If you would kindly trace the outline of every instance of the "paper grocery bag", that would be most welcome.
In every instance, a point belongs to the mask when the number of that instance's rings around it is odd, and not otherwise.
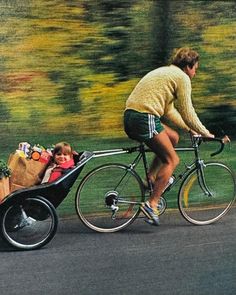
[[[22,157],[21,157],[17,154],[11,154],[9,157],[8,162],[8,166],[11,170],[10,185],[10,190],[11,192],[18,189],[22,188],[27,187],[41,183],[41,180],[44,174],[48,164],[33,160],[34,159],[29,159]]]
[[[4,178],[0,179],[0,204],[2,201],[10,192],[9,178],[7,177],[2,177]]]

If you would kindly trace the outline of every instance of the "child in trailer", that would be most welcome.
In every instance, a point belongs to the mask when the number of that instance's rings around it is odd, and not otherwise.
[[[42,183],[50,182],[49,183],[54,181],[61,176],[69,169],[73,168],[75,165],[73,157],[73,151],[71,145],[66,142],[61,142],[56,144],[54,149],[52,153],[52,159],[51,163],[47,169],[44,176],[42,180]]]

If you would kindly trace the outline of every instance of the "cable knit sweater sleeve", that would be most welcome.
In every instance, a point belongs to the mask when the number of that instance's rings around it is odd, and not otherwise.
[[[185,78],[179,81],[179,85],[176,92],[177,94],[177,98],[174,103],[176,108],[178,111],[184,122],[189,128],[190,129],[201,134],[201,135],[208,136],[210,132],[209,132],[201,122],[198,117],[192,104],[191,95],[191,82],[189,77],[185,74]],[[171,118],[172,116],[172,121],[177,119],[179,115],[178,116],[176,112],[171,114]],[[180,124],[179,127],[181,127]]]
[[[175,108],[173,103],[172,102],[169,106],[168,111],[163,115],[171,121],[178,127],[185,130],[186,131],[190,131],[191,128],[188,126],[186,124],[183,120],[181,115],[176,108]]]

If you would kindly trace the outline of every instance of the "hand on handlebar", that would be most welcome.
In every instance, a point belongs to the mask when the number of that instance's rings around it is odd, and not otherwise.
[[[189,131],[192,136],[197,137],[202,137],[215,138],[215,135],[210,133],[206,136],[204,136],[200,134],[193,130],[191,130]]]
[[[230,138],[226,135],[225,134],[223,138],[216,138],[215,135],[210,133],[206,136],[202,136],[202,135],[198,133],[193,130],[190,130],[189,132],[192,137],[199,138],[204,138],[206,141],[208,137],[210,139],[215,139],[216,141],[220,141],[224,144],[230,143],[231,142]]]
[[[202,142],[212,142],[212,141],[220,143],[220,148],[216,151],[211,154],[211,156],[214,156],[222,152],[224,148],[225,144],[230,142],[230,138],[226,135],[222,138],[215,137],[213,134],[209,133],[208,136],[203,136],[194,131],[190,130],[189,132],[191,139],[193,143],[197,143],[199,146],[201,143]]]
[[[231,142],[230,138],[226,135],[221,139],[224,144],[229,143]],[[210,133],[207,137],[211,138],[215,138],[215,135],[211,134]]]
[[[230,138],[226,135],[222,138],[222,140],[224,144],[229,143],[231,142]]]
[[[210,133],[208,136],[210,138],[215,138],[215,135]]]

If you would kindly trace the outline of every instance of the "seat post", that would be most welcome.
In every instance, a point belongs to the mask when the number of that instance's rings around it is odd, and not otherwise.
[[[149,167],[146,154],[145,144],[142,142],[140,145],[140,152],[142,156],[143,162],[145,173],[146,178],[148,185],[148,186],[150,189],[150,193],[151,193],[153,189],[152,188],[152,183],[149,181],[148,174]]]

